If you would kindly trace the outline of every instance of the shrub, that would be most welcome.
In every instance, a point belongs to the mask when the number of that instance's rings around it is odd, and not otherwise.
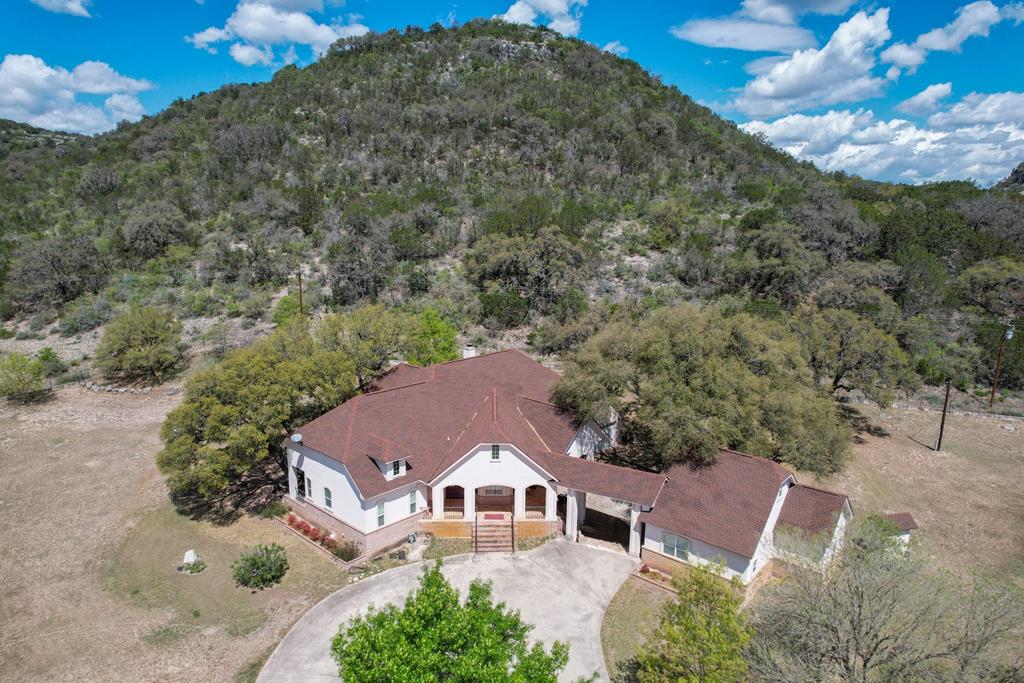
[[[169,313],[154,307],[133,307],[114,320],[106,329],[96,351],[96,365],[107,376],[158,381],[172,374],[181,364],[184,358],[184,348],[181,342],[181,323],[173,319]]]
[[[525,322],[529,311],[529,303],[525,298],[513,292],[484,292],[479,295],[481,306],[481,319],[488,328],[505,329],[518,326]]]
[[[344,561],[349,562],[358,557],[360,553],[360,547],[354,541],[349,541],[342,543],[335,542],[334,547],[330,548],[332,553]]]
[[[241,555],[239,559],[232,564],[233,577],[238,585],[254,589],[261,590],[279,582],[288,569],[288,562],[283,547],[278,544],[259,545],[254,549]]]
[[[190,574],[197,574],[202,572],[207,566],[205,562],[201,559],[196,559],[195,561],[188,563],[184,564],[183,567],[186,572]]]
[[[36,354],[36,359],[41,363],[45,377],[55,377],[63,373],[68,367],[51,347],[45,347]]]
[[[287,506],[283,503],[279,501],[274,501],[263,507],[259,512],[260,517],[268,519],[276,517],[279,517],[288,513],[289,519],[294,517],[294,515],[288,512]]]
[[[19,353],[11,353],[0,359],[0,396],[24,397],[39,393],[43,390],[44,366],[39,360],[31,359]]]
[[[299,316],[299,304],[297,296],[287,294],[279,300],[274,310],[272,317],[272,321],[275,325],[279,326],[283,325]]]
[[[71,336],[94,329],[109,320],[112,314],[112,304],[105,298],[87,297],[78,299],[67,307],[60,319],[58,326],[62,335]]]

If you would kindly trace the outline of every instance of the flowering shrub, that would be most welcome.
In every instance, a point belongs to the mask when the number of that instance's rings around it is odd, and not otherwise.
[[[341,543],[330,533],[320,529],[294,514],[290,513],[284,518],[288,525],[346,562],[358,557],[360,549],[356,543],[349,541]]]

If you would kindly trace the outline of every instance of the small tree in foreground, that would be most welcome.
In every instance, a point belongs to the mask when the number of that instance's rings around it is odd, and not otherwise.
[[[549,654],[539,642],[529,647],[527,637],[531,627],[523,622],[518,612],[507,609],[504,603],[494,604],[490,583],[476,581],[471,584],[465,604],[460,603],[458,593],[442,576],[439,562],[433,566],[425,568],[416,591],[407,597],[402,607],[390,603],[381,609],[371,608],[367,616],[360,616],[341,626],[331,645],[331,653],[337,663],[342,680],[366,683],[385,683],[411,681],[447,681],[451,683],[492,682],[553,683],[568,661],[568,645],[555,641]]]
[[[25,397],[37,394],[43,390],[43,381],[45,372],[43,364],[40,360],[31,359],[20,353],[11,353],[0,358],[0,396]]]
[[[184,358],[184,350],[181,340],[181,324],[168,313],[156,307],[133,307],[112,321],[105,330],[96,351],[96,365],[106,376],[158,381],[168,376],[178,369]]]
[[[748,664],[758,680],[778,683],[798,681],[855,681],[866,683],[897,681],[1019,681],[1024,668],[1024,657],[1013,656],[1013,646],[1021,636],[1022,603],[1017,592],[977,578],[969,588],[960,579],[931,570],[913,550],[908,554],[885,523],[873,517],[857,521],[847,534],[843,554],[824,571],[796,567],[790,579],[764,589],[751,621],[756,633],[747,654]]]
[[[260,590],[279,582],[289,567],[283,546],[277,544],[260,545],[251,551],[243,553],[232,565],[233,576],[237,584],[245,587]]]
[[[664,606],[660,623],[641,651],[623,667],[622,678],[639,683],[659,683],[663,681],[703,683],[708,682],[722,683],[745,680],[747,667],[742,654],[752,636],[744,614],[740,612],[743,592],[741,586],[728,583],[708,568],[694,567],[675,577],[677,598]]]

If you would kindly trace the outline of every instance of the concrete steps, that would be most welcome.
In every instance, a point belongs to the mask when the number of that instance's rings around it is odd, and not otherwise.
[[[476,552],[514,552],[512,522],[481,522],[474,525],[474,545]]]

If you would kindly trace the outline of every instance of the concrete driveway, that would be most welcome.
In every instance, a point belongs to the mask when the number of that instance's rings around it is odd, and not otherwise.
[[[493,581],[495,598],[520,611],[525,621],[534,626],[530,636],[548,645],[555,640],[564,640],[570,644],[569,662],[561,678],[568,681],[597,672],[601,681],[609,679],[604,663],[600,637],[602,618],[607,605],[638,562],[631,557],[568,542],[559,539],[530,552],[514,554],[486,554],[448,558],[442,571],[464,598],[471,580],[478,579]],[[341,589],[311,608],[291,629],[275,650],[261,671],[258,681],[264,683],[338,680],[336,667],[329,653],[330,641],[340,625],[372,604],[380,606],[390,602],[400,602],[416,585],[423,563],[416,563],[387,571]]]

